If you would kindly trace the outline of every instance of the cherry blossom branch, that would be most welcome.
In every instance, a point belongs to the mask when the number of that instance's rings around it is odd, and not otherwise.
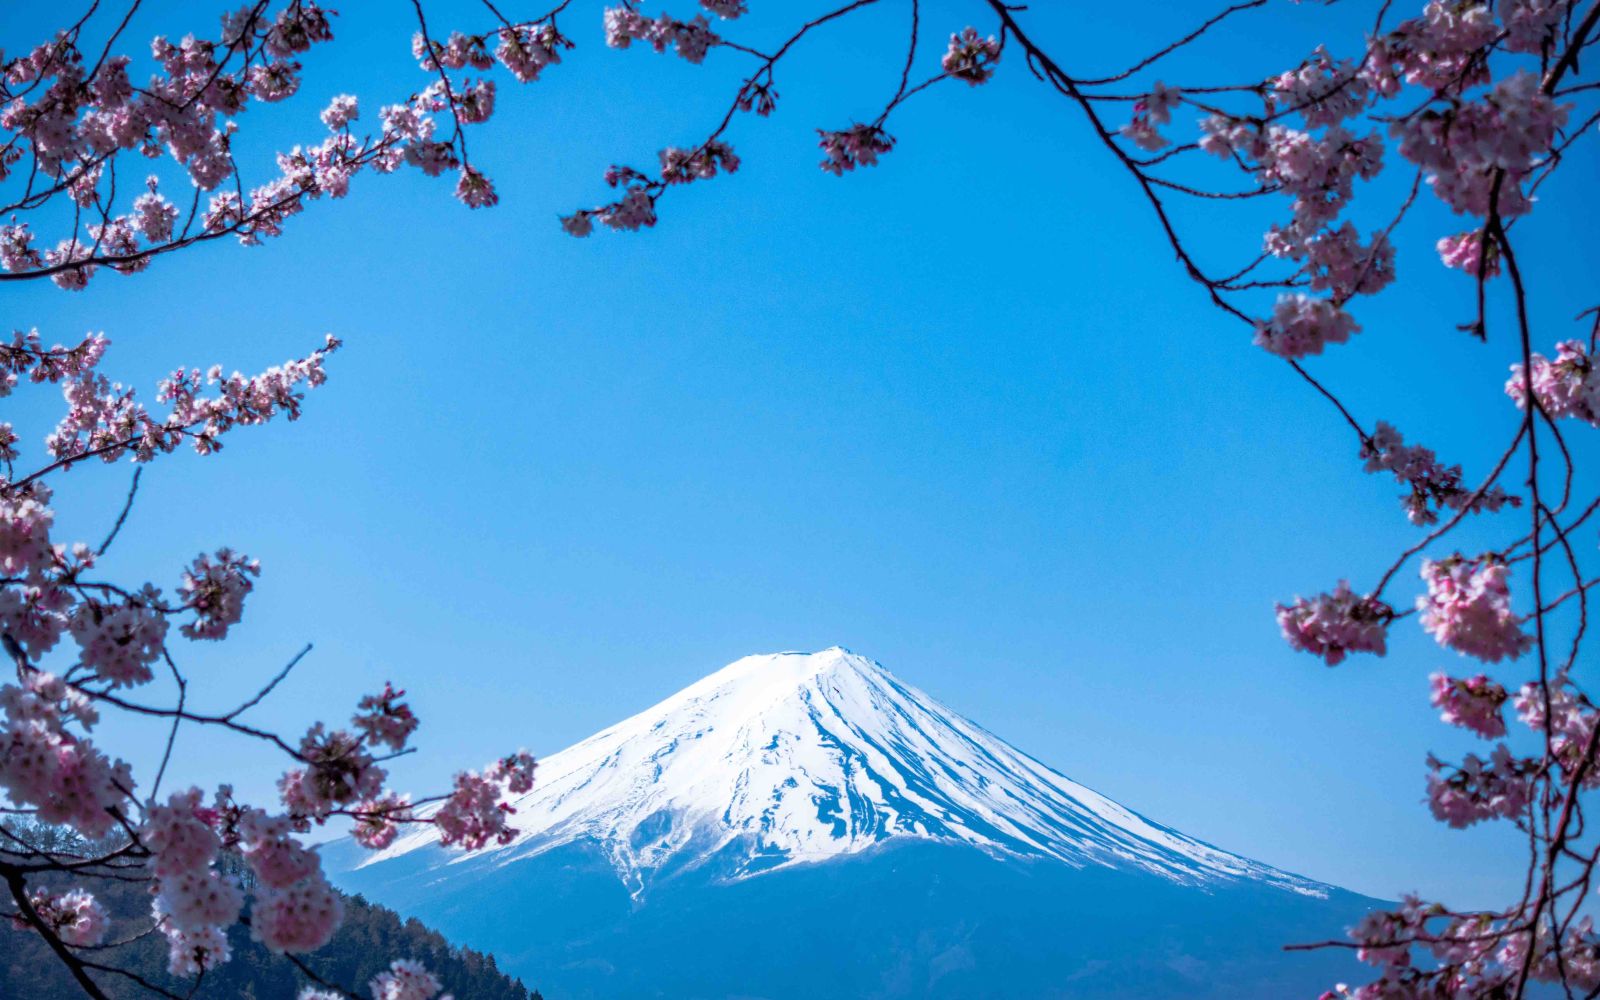
[[[122,509],[107,536],[96,550],[96,556],[104,556],[120,532],[132,508],[138,489],[143,470],[142,466],[136,468]]]

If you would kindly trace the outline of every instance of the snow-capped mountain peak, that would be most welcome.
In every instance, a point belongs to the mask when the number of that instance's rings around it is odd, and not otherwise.
[[[871,850],[891,842],[918,840],[961,844],[997,857],[1035,858],[1080,867],[1137,868],[1183,883],[1250,880],[1320,897],[1326,887],[1226,852],[1159,825],[1048,768],[906,683],[873,661],[836,646],[819,652],[757,655],[737,660],[656,705],[542,761],[535,790],[513,802],[519,838],[489,855],[493,864],[509,864],[579,840],[600,844],[620,876],[637,895],[659,873],[710,864],[732,879]],[[364,862],[371,866],[433,845],[432,828],[422,827]]]

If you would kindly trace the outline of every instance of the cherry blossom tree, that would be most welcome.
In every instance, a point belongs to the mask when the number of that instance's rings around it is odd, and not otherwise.
[[[738,170],[732,138],[745,113],[776,115],[779,71],[810,41],[877,5],[906,11],[903,72],[879,102],[817,130],[821,170],[839,176],[877,165],[898,148],[889,128],[896,109],[954,82],[981,87],[1003,67],[1028,74],[1073,109],[1086,137],[1141,195],[1184,276],[1267,352],[1328,406],[1355,464],[1394,479],[1417,538],[1362,587],[1347,582],[1276,607],[1287,644],[1335,667],[1355,654],[1385,655],[1389,632],[1411,616],[1447,655],[1483,664],[1426,677],[1441,720],[1487,742],[1458,762],[1427,759],[1423,785],[1434,816],[1451,827],[1508,822],[1527,839],[1525,891],[1499,908],[1477,912],[1408,896],[1397,910],[1373,912],[1343,940],[1298,947],[1348,947],[1375,969],[1371,983],[1333,988],[1326,997],[1523,997],[1535,983],[1556,983],[1568,995],[1600,996],[1600,941],[1588,915],[1600,844],[1583,811],[1600,783],[1600,712],[1581,678],[1599,499],[1567,439],[1600,427],[1600,309],[1579,300],[1572,330],[1535,332],[1529,302],[1541,276],[1524,272],[1520,220],[1542,206],[1539,192],[1600,121],[1600,86],[1580,71],[1600,40],[1600,0],[1374,1],[1370,31],[1290,55],[1269,78],[1169,80],[1175,54],[1207,45],[1219,25],[1290,1],[1249,0],[1219,9],[1113,75],[1082,75],[1056,57],[1025,9],[996,0],[973,0],[956,24],[924,25],[922,0],[856,0],[800,14],[774,40],[735,41],[747,0],[676,0],[677,15],[626,0],[592,12],[610,48],[667,50],[691,63],[739,61],[742,79],[697,141],[663,147],[654,166],[612,166],[607,199],[559,218],[572,236],[650,228],[671,189]],[[297,741],[255,729],[240,718],[281,680],[227,714],[194,713],[167,637],[217,641],[236,623],[259,569],[229,549],[193,561],[173,597],[97,579],[94,548],[55,543],[48,479],[87,459],[150,461],[184,444],[209,453],[236,427],[294,415],[338,342],[256,377],[180,369],[157,389],[158,415],[98,374],[105,340],[47,349],[35,335],[18,335],[3,357],[8,378],[62,386],[69,408],[36,472],[17,473],[17,435],[0,424],[7,474],[0,486],[0,624],[18,679],[6,687],[0,785],[18,808],[91,837],[120,834],[112,852],[82,857],[17,841],[0,848],[18,922],[44,938],[91,995],[100,996],[92,948],[114,930],[92,897],[92,880],[132,866],[158,890],[147,928],[172,940],[173,969],[196,975],[223,958],[218,929],[245,918],[259,939],[300,965],[337,920],[338,902],[299,837],[313,825],[344,816],[368,846],[387,844],[399,823],[433,822],[444,841],[471,849],[509,836],[502,795],[530,787],[533,761],[521,754],[460,777],[446,796],[412,802],[387,789],[382,763],[407,747],[415,720],[392,688],[361,701],[347,730],[314,725]],[[580,15],[567,4],[517,21],[485,2],[482,26],[436,34],[417,0],[414,53],[427,85],[379,113],[377,131],[362,135],[357,99],[340,96],[322,113],[323,138],[279,155],[276,171],[247,194],[230,147],[240,109],[294,95],[300,56],[332,39],[331,15],[312,3],[294,0],[273,11],[265,1],[225,17],[216,41],[154,42],[151,83],[134,87],[130,59],[111,54],[129,22],[114,26],[102,52],[83,47],[90,16],[5,67],[0,184],[14,192],[0,236],[0,280],[46,279],[79,289],[102,269],[137,272],[158,255],[229,235],[254,244],[321,197],[339,198],[362,170],[453,173],[456,196],[471,208],[495,203],[493,183],[467,156],[468,127],[493,115],[496,74],[532,82],[573,46],[556,22]],[[1318,354],[1360,349],[1356,334],[1384,328],[1381,294],[1397,280],[1394,239],[1423,199],[1436,199],[1462,221],[1436,240],[1435,266],[1463,271],[1461,346],[1504,366],[1505,392],[1481,403],[1505,411],[1508,437],[1492,467],[1471,477],[1383,420],[1358,415],[1315,369]],[[291,760],[270,810],[190,788],[159,797],[165,762],[147,787],[86,735],[101,711],[141,713],[272,743]],[[1279,206],[1277,221],[1239,243],[1234,261],[1204,260],[1176,202]],[[118,188],[118,167],[133,150],[186,171],[193,197],[169,202],[157,180]],[[378,1000],[431,997],[443,987],[425,971],[401,961],[368,986]],[[241,854],[256,877],[247,917],[242,889],[217,867],[221,852]],[[164,669],[176,685],[176,704],[158,707],[129,696]],[[1462,551],[1457,530],[1471,518],[1501,533],[1494,547]],[[1411,601],[1393,594],[1411,571],[1419,574]],[[1375,181],[1386,173],[1402,180],[1392,201]],[[42,874],[66,877],[69,889],[36,888]],[[355,996],[323,982],[308,996]]]
[[[8,890],[0,914],[21,933],[39,934],[89,997],[134,987],[165,998],[181,995],[105,958],[107,947],[158,934],[168,945],[170,972],[200,988],[208,970],[229,959],[228,928],[242,923],[265,948],[301,968],[309,997],[355,997],[360,984],[327,983],[304,958],[330,940],[344,907],[304,837],[316,826],[343,820],[358,844],[381,850],[408,824],[432,824],[445,844],[473,850],[514,837],[507,799],[532,787],[535,761],[522,751],[456,776],[451,789],[418,799],[390,789],[385,763],[411,751],[418,718],[392,685],[359,700],[343,726],[314,722],[298,738],[261,729],[248,716],[302,660],[304,650],[248,699],[223,712],[194,709],[182,644],[220,642],[240,622],[262,567],[226,546],[177,568],[173,587],[108,579],[96,570],[135,504],[142,467],[183,447],[211,456],[239,428],[298,418],[307,392],[324,384],[335,337],[298,359],[253,375],[180,367],[156,386],[152,406],[101,372],[110,342],[101,334],[50,347],[37,331],[18,332],[0,342],[0,398],[29,386],[61,393],[66,410],[35,459],[12,424],[0,421],[0,641],[15,677],[0,686],[0,787],[12,822],[0,828],[0,874]],[[112,16],[93,3],[82,18],[22,56],[0,62],[0,281],[45,280],[78,291],[104,270],[135,274],[161,255],[232,235],[246,246],[276,235],[313,201],[344,196],[356,174],[416,167],[430,176],[453,173],[456,197],[472,208],[495,204],[493,185],[468,159],[467,129],[492,115],[496,84],[452,72],[490,59],[480,45],[461,60],[429,40],[423,8],[417,5],[417,55],[429,67],[419,91],[379,110],[376,131],[358,135],[359,102],[342,94],[320,113],[315,143],[280,153],[270,174],[247,191],[232,144],[248,104],[290,99],[299,87],[300,57],[332,40],[333,15],[309,0],[261,1],[222,16],[215,38],[153,39],[147,65],[117,52],[141,4]],[[287,761],[271,803],[241,802],[228,784],[209,791],[166,784],[176,738],[183,726],[265,743]],[[97,547],[74,539],[57,522],[52,483],[91,460],[136,466],[123,510]],[[551,13],[534,21],[498,24],[498,60],[517,79],[532,81],[563,45]],[[93,731],[107,712],[158,720],[168,734],[153,773],[139,773]],[[398,955],[366,988],[376,1000],[430,1000],[444,987],[428,970]],[[108,912],[93,890],[105,880],[146,882],[153,898],[149,914],[134,921]],[[156,161],[193,193],[174,203],[156,174],[134,160]]]

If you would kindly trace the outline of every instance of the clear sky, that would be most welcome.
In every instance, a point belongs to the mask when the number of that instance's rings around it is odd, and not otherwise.
[[[3,287],[7,323],[65,342],[101,330],[114,342],[104,370],[145,390],[180,363],[255,370],[313,348],[329,330],[348,341],[299,423],[238,432],[215,459],[180,456],[155,464],[107,570],[171,586],[194,553],[228,543],[262,559],[264,573],[235,642],[184,652],[202,706],[223,706],[310,640],[317,649],[259,718],[291,729],[344,709],[387,678],[412,692],[424,753],[397,767],[398,785],[423,792],[511,747],[554,752],[746,653],[846,644],[1046,762],[1163,823],[1268,863],[1379,896],[1415,889],[1465,905],[1492,905],[1521,881],[1510,830],[1448,831],[1422,805],[1424,754],[1468,748],[1426,705],[1428,672],[1458,665],[1406,620],[1388,656],[1328,669],[1282,644],[1272,602],[1330,587],[1342,574],[1365,587],[1412,537],[1391,480],[1365,476],[1337,416],[1186,281],[1134,188],[1065,105],[1009,54],[991,86],[944,85],[911,103],[890,124],[900,143],[878,168],[839,179],[818,170],[814,129],[872,117],[897,82],[905,12],[891,5],[801,48],[779,77],[779,112],[736,122],[739,174],[672,192],[652,232],[571,240],[555,215],[604,199],[603,168],[702,138],[733,92],[746,62],[720,51],[699,68],[667,55],[604,48],[598,6],[578,3],[563,25],[580,47],[536,85],[502,82],[497,116],[471,136],[474,156],[500,187],[500,207],[471,213],[419,173],[360,178],[347,201],[318,204],[263,248],[211,245],[71,295],[41,283]],[[1514,346],[1504,326],[1483,347],[1454,331],[1471,308],[1467,279],[1438,267],[1432,241],[1463,226],[1429,203],[1399,238],[1398,287],[1355,311],[1366,332],[1313,364],[1366,420],[1385,418],[1478,478],[1515,429],[1515,410],[1497,393]],[[244,116],[246,178],[261,178],[272,149],[321,136],[316,114],[336,92],[356,92],[366,115],[426,82],[409,56],[407,4],[343,4],[335,44],[310,53],[301,98]],[[1164,74],[1169,82],[1253,79],[1293,64],[1320,38],[1349,55],[1371,17],[1367,5],[1281,4],[1255,14]],[[1524,227],[1543,346],[1576,331],[1569,318],[1594,298],[1592,261],[1568,259],[1569,235],[1597,226],[1595,199],[1569,197],[1595,176],[1593,157],[1571,164]],[[1110,72],[1197,21],[1200,4],[1170,2],[1029,13],[1069,68]],[[117,511],[129,469],[74,472],[63,495],[59,535],[98,541]],[[1278,205],[1181,211],[1210,260],[1247,260]],[[243,793],[263,796],[281,766],[270,757],[189,734],[181,778],[203,782],[234,772]],[[925,3],[929,72],[950,30],[985,21],[979,3]],[[60,401],[36,390],[4,403],[35,455]],[[133,35],[215,30],[191,3],[142,11]],[[771,41],[797,4],[754,0],[741,39]],[[6,15],[0,46],[18,52],[50,26],[38,9]],[[487,27],[476,9],[435,5],[435,27]]]

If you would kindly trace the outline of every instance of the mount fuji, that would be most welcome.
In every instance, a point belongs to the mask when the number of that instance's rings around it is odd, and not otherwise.
[[[513,803],[518,838],[470,856],[443,849],[425,825],[375,854],[341,841],[324,848],[326,864],[342,887],[419,918],[461,944],[495,953],[502,967],[537,985],[552,1000],[647,997],[788,1000],[823,997],[1170,998],[1311,996],[1358,972],[1345,951],[1284,953],[1283,943],[1333,938],[1377,902],[1232,854],[1147,819],[1031,758],[865,658],[838,647],[819,652],[760,655],[740,659],[646,710],[540,762],[535,789]]]

